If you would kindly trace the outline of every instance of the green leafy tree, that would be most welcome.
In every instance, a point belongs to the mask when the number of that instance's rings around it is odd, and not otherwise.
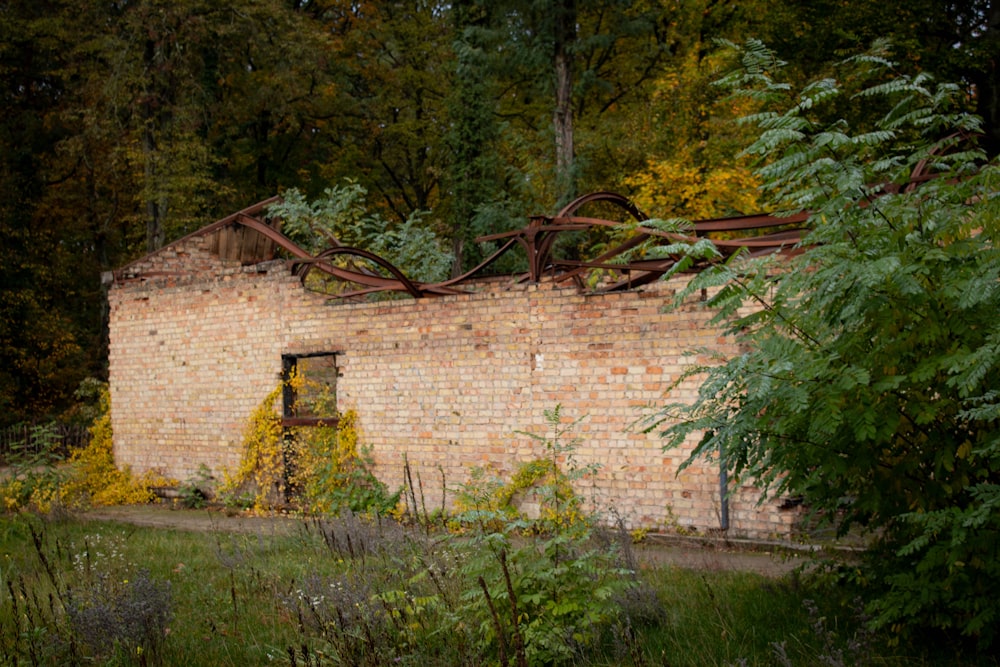
[[[281,218],[283,231],[292,239],[313,253],[341,245],[364,249],[379,255],[402,270],[409,278],[424,281],[438,281],[447,277],[453,260],[441,240],[429,229],[421,224],[420,212],[412,214],[401,224],[392,224],[376,212],[369,212],[366,206],[367,191],[361,184],[349,182],[326,189],[323,196],[310,202],[295,188],[284,193],[282,202],[268,207],[269,214]]]
[[[676,46],[676,32],[673,27],[679,11],[672,5],[627,0],[612,2],[549,0],[506,0],[490,4],[492,15],[493,53],[499,63],[497,78],[504,86],[497,111],[510,123],[504,142],[518,153],[507,158],[519,162],[520,168],[546,205],[565,203],[581,192],[605,188],[610,181],[603,179],[612,147],[613,126],[623,108],[643,113],[644,89],[662,70]]]
[[[87,238],[84,219],[78,217],[65,224],[49,215],[41,199],[47,190],[63,185],[65,170],[53,168],[51,161],[65,130],[56,113],[67,94],[64,49],[69,33],[46,19],[50,3],[20,3],[0,10],[0,426],[53,415],[65,407],[64,400],[86,373],[78,326],[84,312],[92,312],[80,295],[94,292],[81,282],[77,269],[88,264],[86,258],[78,259],[75,266],[69,263],[81,240]],[[99,285],[95,272],[94,286]]]
[[[59,415],[73,402],[72,389],[83,377],[106,374],[107,305],[100,274],[160,245],[296,181],[337,125],[328,119],[337,88],[330,83],[339,68],[327,65],[334,42],[324,34],[324,24],[278,0],[266,0],[239,7],[219,0],[186,0],[167,3],[153,0],[107,3],[64,1],[4,4],[0,19],[0,289],[0,423]]]
[[[368,3],[336,2],[338,10],[330,13],[329,24],[334,31],[340,48],[330,56],[336,59],[336,66],[342,68],[343,104],[332,113],[350,118],[350,122],[325,131],[331,150],[321,158],[320,177],[323,184],[349,178],[358,181],[372,194],[373,203],[386,217],[402,223],[414,212],[436,210],[441,196],[440,188],[447,154],[443,136],[447,130],[447,95],[450,82],[451,36],[447,7],[434,3]]]
[[[889,0],[870,1],[816,0],[808,3],[765,3],[752,25],[753,34],[764,39],[782,54],[786,54],[795,69],[812,77],[827,71],[838,59],[836,54],[856,52],[866,48],[877,38],[887,38],[893,43],[896,59],[963,85],[967,103],[984,119],[982,145],[989,155],[996,156],[1000,151],[1000,5],[996,0]],[[867,112],[862,108],[853,111],[862,115]]]
[[[798,256],[720,261],[693,281],[682,297],[709,287],[716,322],[741,343],[742,354],[688,370],[678,383],[694,377],[704,379],[694,403],[667,405],[656,419],[669,447],[697,439],[692,458],[723,451],[728,469],[739,479],[760,484],[768,495],[798,494],[815,513],[844,533],[855,526],[869,530],[873,541],[863,566],[853,570],[855,583],[866,585],[877,624],[900,630],[917,626],[956,630],[989,645],[1000,626],[1000,561],[995,557],[1000,518],[1000,247],[1000,170],[974,144],[980,120],[961,111],[961,88],[922,75],[902,76],[882,56],[870,55],[847,60],[847,77],[855,89],[828,78],[806,85],[783,111],[763,111],[749,118],[762,132],[747,153],[766,159],[758,173],[777,208],[812,211],[811,229]],[[744,70],[727,81],[763,101],[788,99],[788,88],[770,78],[780,64],[761,44],[748,43]],[[825,115],[846,97],[880,113],[873,125],[858,127]],[[935,176],[917,187],[907,186],[915,170]]]
[[[446,207],[454,259],[452,276],[462,274],[464,260],[468,258],[467,266],[474,266],[483,258],[473,241],[476,236],[506,229],[509,225],[491,228],[481,223],[486,209],[491,208],[501,197],[503,172],[496,148],[499,140],[500,124],[496,118],[496,81],[490,70],[488,29],[490,24],[490,6],[471,0],[462,0],[452,5],[453,39],[452,48],[455,54],[454,77],[448,100],[449,131],[446,137],[450,156],[445,182],[450,194]]]

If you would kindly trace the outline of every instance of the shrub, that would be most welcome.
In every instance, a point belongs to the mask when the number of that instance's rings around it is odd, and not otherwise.
[[[482,528],[498,529],[507,524],[519,522],[532,532],[551,533],[582,526],[587,528],[591,517],[582,508],[583,499],[574,491],[573,484],[598,470],[597,464],[578,466],[574,453],[579,445],[579,438],[566,438],[575,428],[582,418],[567,424],[562,424],[562,406],[557,404],[554,409],[543,412],[550,433],[543,435],[522,431],[517,431],[543,445],[543,453],[540,457],[520,463],[510,481],[506,483],[480,466],[472,469],[470,480],[459,488],[456,495],[456,524],[473,523]],[[529,520],[518,506],[518,501],[531,492],[539,499],[538,518]]]
[[[99,391],[99,408],[90,429],[91,438],[87,446],[71,450],[67,463],[59,453],[59,438],[52,424],[34,427],[30,440],[35,444],[22,443],[14,448],[9,476],[0,484],[0,496],[5,510],[32,509],[46,514],[57,507],[77,507],[89,504],[100,505],[114,505],[151,502],[155,497],[149,487],[170,482],[151,471],[136,478],[128,468],[118,469],[113,457],[109,394],[105,384]]]
[[[26,509],[46,513],[59,503],[59,490],[66,477],[66,472],[59,467],[63,457],[59,454],[59,437],[53,424],[45,424],[32,427],[27,441],[14,444],[8,460],[9,468],[6,478],[0,480],[0,499],[4,511],[16,511]]]
[[[762,135],[747,151],[765,160],[759,172],[778,209],[812,211],[810,229],[796,257],[719,262],[692,281],[680,299],[707,288],[718,322],[742,344],[743,353],[715,364],[691,368],[678,382],[698,375],[704,379],[694,404],[669,404],[656,418],[670,447],[699,436],[692,458],[721,451],[734,476],[759,482],[769,494],[800,494],[809,506],[843,533],[856,525],[869,530],[873,541],[865,566],[851,570],[850,580],[867,587],[876,624],[901,630],[926,627],[956,630],[987,645],[995,639],[1000,615],[1000,567],[995,556],[1000,520],[1000,251],[1000,171],[974,146],[979,120],[961,111],[963,88],[897,72],[884,56],[872,53],[846,61],[853,102],[882,107],[883,115],[870,127],[852,127],[835,113],[850,91],[832,78],[808,84],[789,107],[752,116]],[[744,52],[745,70],[727,81],[764,99],[787,100],[788,88],[769,78],[780,63],[762,45],[752,42]],[[916,169],[932,176],[916,188],[908,185]]]
[[[129,578],[117,578],[104,573],[94,576],[83,586],[66,591],[66,614],[70,630],[74,637],[98,655],[109,656],[119,652],[127,660],[134,656],[138,664],[155,663],[165,637],[165,632],[172,615],[172,605],[170,581],[162,582],[152,579],[147,571],[140,570]]]
[[[114,462],[110,408],[110,397],[106,385],[101,390],[99,412],[90,428],[91,438],[87,446],[71,452],[67,476],[60,489],[60,496],[67,505],[77,506],[89,503],[96,505],[115,505],[148,503],[156,499],[150,487],[173,483],[150,470],[138,477],[134,476],[128,467],[119,469]]]
[[[258,511],[269,510],[294,499],[305,512],[313,514],[336,514],[342,511],[388,513],[397,505],[401,491],[392,494],[372,471],[374,464],[369,454],[359,443],[356,412],[349,410],[340,415],[336,424],[284,429],[274,406],[287,386],[291,386],[299,396],[306,380],[296,372],[274,388],[253,412],[244,430],[243,453],[239,469],[233,474],[225,473],[220,495],[227,504],[246,505]],[[311,412],[328,412],[330,399],[324,392],[316,392],[316,400],[323,406],[308,406]]]
[[[321,514],[338,514],[342,511],[388,514],[397,506],[402,490],[391,493],[372,471],[374,464],[369,452],[360,446],[357,427],[358,415],[353,409],[341,414],[336,427],[320,426],[295,429],[295,471],[292,480],[299,490],[299,499],[306,512]]]
[[[475,639],[481,653],[506,664],[510,657],[518,664],[555,664],[572,662],[587,647],[593,647],[621,613],[620,601],[627,599],[625,592],[636,585],[633,571],[622,565],[616,542],[594,540],[595,516],[583,510],[582,500],[573,490],[572,484],[596,470],[596,465],[580,466],[573,457],[580,440],[569,436],[580,420],[564,425],[561,406],[543,412],[550,432],[544,435],[521,432],[543,445],[544,455],[522,465],[508,485],[497,480],[483,485],[484,471],[475,471],[472,480],[459,491],[460,507],[467,508],[455,518],[459,524],[474,529],[463,544],[469,555],[460,569],[466,581],[478,585],[464,590],[462,615],[474,619]],[[516,493],[532,489],[541,500],[538,520],[527,519],[511,506]],[[544,536],[539,543],[524,543],[519,537],[526,533],[539,533]]]
[[[190,509],[200,509],[206,506],[212,492],[211,486],[213,479],[210,469],[204,464],[200,464],[195,475],[187,479],[178,486],[178,499],[183,506]]]
[[[416,280],[429,281],[443,280],[447,277],[452,263],[452,257],[446,244],[427,225],[424,212],[415,212],[399,225],[386,220],[380,214],[367,211],[367,190],[359,184],[349,180],[344,183],[325,189],[323,196],[309,203],[301,192],[294,188],[284,191],[282,202],[268,207],[268,215],[282,218],[282,231],[310,251],[316,253],[339,244],[361,248],[388,258],[408,276]]]

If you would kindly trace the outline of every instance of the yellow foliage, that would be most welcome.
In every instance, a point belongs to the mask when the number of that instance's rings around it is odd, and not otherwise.
[[[149,487],[172,483],[153,473],[135,477],[128,468],[118,469],[113,458],[109,391],[104,386],[99,395],[99,412],[90,428],[91,440],[86,447],[73,449],[67,464],[51,459],[36,464],[31,463],[0,485],[0,504],[5,512],[27,509],[47,514],[59,506],[76,507],[91,505],[114,505],[152,502],[155,498]]]
[[[22,493],[23,482],[17,479],[5,480],[0,489],[0,499],[3,503],[3,510],[6,512],[13,512],[19,510],[21,504],[20,497]]]
[[[48,514],[58,505],[59,495],[59,487],[54,484],[41,483],[31,484],[22,479],[12,479],[7,482],[0,491],[2,499],[4,510],[8,512],[15,512],[23,510],[29,510],[41,514]]]
[[[731,121],[754,111],[751,101],[726,95],[711,84],[729,66],[720,52],[706,52],[697,43],[689,50],[686,58],[657,81],[652,113],[656,120],[650,138],[646,168],[625,178],[624,184],[639,208],[659,218],[683,217],[694,220],[760,211],[759,181],[753,174],[749,162],[736,156],[746,143],[747,131]]]
[[[348,410],[341,415],[335,428],[324,425],[308,428],[295,429],[295,470],[291,481],[299,489],[303,508],[307,513],[322,514],[332,512],[338,492],[350,482],[348,471],[359,462],[359,436],[357,428],[358,414],[353,410]]]
[[[633,199],[640,208],[662,218],[683,217],[694,220],[759,211],[760,197],[757,189],[759,181],[748,167],[739,163],[716,166],[706,165],[700,162],[689,147],[683,147],[668,158],[650,161],[645,171],[626,177],[626,184],[633,193]]]
[[[266,512],[284,503],[290,487],[295,490],[303,511],[314,514],[330,512],[345,495],[349,485],[359,482],[358,476],[352,477],[351,473],[363,465],[359,452],[358,416],[354,410],[349,410],[340,415],[336,426],[323,425],[293,428],[288,439],[275,408],[287,385],[301,396],[309,381],[294,370],[290,377],[272,390],[251,414],[243,433],[243,453],[238,470],[233,475],[225,470],[220,495],[247,503],[254,512]],[[315,393],[313,411],[327,412],[332,410],[334,401],[329,390],[324,388]]]
[[[243,432],[243,453],[239,468],[234,474],[224,471],[224,482],[219,492],[224,496],[253,496],[252,508],[256,511],[266,511],[276,506],[284,499],[285,491],[283,444],[283,431],[280,418],[275,411],[275,404],[282,395],[284,384],[280,382],[252,412]]]
[[[630,531],[630,536],[633,544],[637,544],[641,543],[645,540],[648,535],[649,531],[647,528],[637,528]]]
[[[168,480],[150,470],[136,478],[127,467],[120,469],[115,465],[113,453],[109,395],[107,388],[102,388],[100,399],[100,412],[90,428],[91,439],[87,446],[71,452],[68,478],[60,486],[59,497],[62,502],[70,506],[77,506],[89,503],[100,506],[148,503],[156,499],[150,487],[173,484],[173,480]]]
[[[551,458],[538,458],[521,463],[509,482],[505,484],[485,485],[485,493],[459,494],[455,502],[455,509],[459,514],[470,511],[493,513],[506,520],[523,518],[517,507],[517,496],[533,492],[541,493],[538,519],[541,527],[557,531],[586,524],[587,517],[580,507],[581,501],[574,491],[568,477]],[[479,480],[473,479],[469,485],[479,486]]]

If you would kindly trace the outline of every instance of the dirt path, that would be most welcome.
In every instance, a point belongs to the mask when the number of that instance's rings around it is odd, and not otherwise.
[[[652,536],[634,548],[641,563],[658,566],[667,565],[710,572],[749,571],[772,577],[779,577],[808,562],[804,555],[774,546],[767,547],[729,544],[718,542],[710,543],[687,539],[681,545],[675,540]],[[219,511],[182,509],[163,504],[97,508],[79,515],[81,519],[122,523],[157,528],[206,532],[246,532],[267,535],[289,535],[300,529],[303,519],[293,517],[261,517],[242,515],[231,516]]]

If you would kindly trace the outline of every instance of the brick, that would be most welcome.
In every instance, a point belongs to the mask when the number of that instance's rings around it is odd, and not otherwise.
[[[171,270],[172,281],[153,278],[115,283],[109,291],[112,410],[116,459],[139,472],[153,468],[180,480],[192,476],[203,463],[218,474],[239,464],[243,422],[280,377],[283,353],[336,352],[338,408],[358,410],[363,443],[371,447],[378,475],[391,487],[401,483],[404,452],[415,476],[420,476],[429,508],[452,501],[450,489],[468,480],[472,466],[493,466],[509,476],[520,462],[543,454],[540,444],[515,432],[549,433],[541,412],[560,403],[567,421],[585,417],[574,433],[583,439],[577,452],[578,464],[601,463],[600,471],[580,484],[580,492],[619,509],[631,527],[661,528],[675,521],[698,530],[718,529],[718,469],[714,464],[690,466],[680,478],[675,474],[696,439],[677,452],[663,452],[657,436],[628,430],[645,406],[665,403],[664,390],[695,358],[683,354],[702,345],[735,353],[733,342],[706,326],[711,314],[695,302],[675,311],[663,311],[684,277],[631,292],[582,296],[573,289],[486,282],[482,292],[437,298],[360,303],[336,303],[306,292],[280,261],[249,267],[218,261],[197,237],[171,252],[156,253],[128,267],[129,276]],[[796,516],[769,503],[755,510],[756,490],[740,488],[731,500],[731,533],[749,537],[788,536]],[[694,380],[683,383],[669,400],[691,400],[698,387]]]

